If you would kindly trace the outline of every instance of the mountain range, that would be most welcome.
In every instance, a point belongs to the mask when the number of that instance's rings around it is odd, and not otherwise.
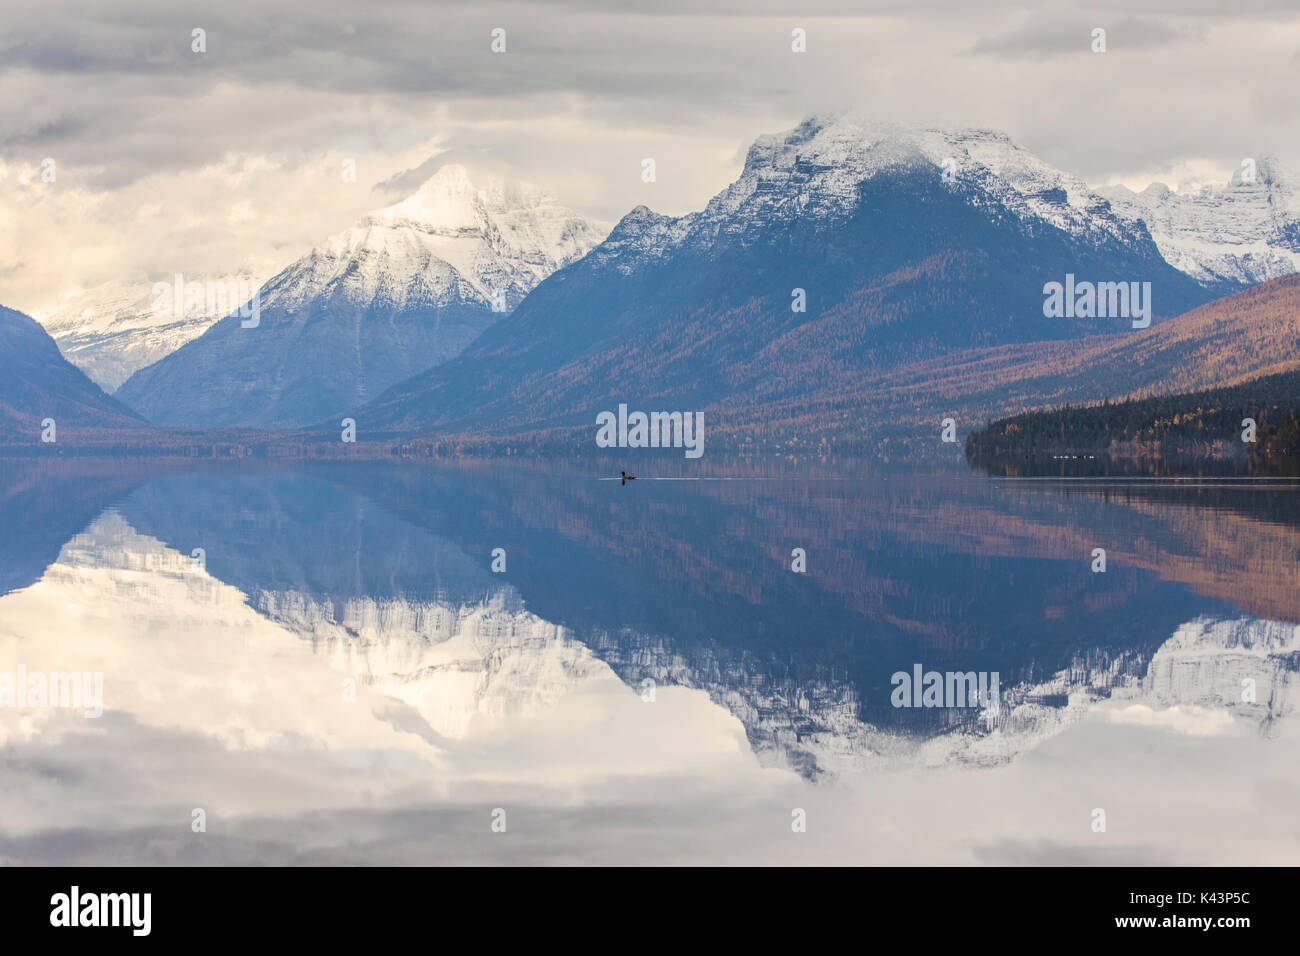
[[[599,240],[598,227],[559,206],[549,194],[528,186],[499,182],[476,186],[461,165],[443,166],[409,198],[371,214],[290,265],[260,288],[257,324],[249,317],[231,314],[165,358],[133,374],[117,392],[119,398],[156,423],[205,427],[235,425],[285,427],[301,425],[378,396],[387,387],[451,358],[518,303],[548,274],[585,254]]]
[[[713,446],[803,448],[933,427],[944,413],[970,420],[1052,403],[1212,385],[1278,371],[1296,360],[1288,283],[1300,258],[1300,213],[1282,165],[1266,157],[1226,186],[1177,193],[1157,184],[1138,194],[1119,186],[1091,188],[992,130],[905,127],[823,115],[752,143],[740,176],[699,211],[674,218],[637,206],[607,234],[533,188],[494,181],[476,184],[462,166],[444,166],[410,198],[374,213],[307,254],[261,287],[257,322],[230,314],[125,381],[115,398],[154,423],[200,428],[239,426],[337,432],[339,416],[354,417],[364,440],[538,445],[586,442],[596,413],[619,405],[707,411]],[[1129,314],[1071,318],[1046,316],[1044,286],[1067,278],[1143,288],[1150,328]],[[68,311],[45,317],[75,359],[113,336],[90,326],[79,344]],[[101,359],[105,382],[126,367]],[[153,334],[190,336],[193,325]]]
[[[750,148],[742,176],[698,213],[671,219],[639,206],[586,258],[544,281],[507,320],[491,328],[456,360],[399,384],[370,405],[354,409],[359,424],[382,434],[530,432],[588,424],[596,412],[626,400],[664,407],[712,409],[717,423],[744,416],[752,432],[779,418],[790,432],[831,423],[826,414],[837,400],[902,367],[963,351],[1130,331],[1130,318],[1045,319],[1043,285],[1074,274],[1100,281],[1148,281],[1156,321],[1204,304],[1217,293],[1167,263],[1143,222],[1123,217],[1081,182],[1042,163],[1002,134],[981,130],[914,130],[837,120],[812,120],[780,136],[761,138]],[[807,310],[795,310],[801,289]]]

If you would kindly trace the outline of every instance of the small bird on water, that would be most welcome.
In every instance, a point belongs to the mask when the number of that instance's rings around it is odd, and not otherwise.
[[[627,474],[625,471],[621,471],[621,485],[626,484],[626,482],[631,480],[635,480],[635,476]]]

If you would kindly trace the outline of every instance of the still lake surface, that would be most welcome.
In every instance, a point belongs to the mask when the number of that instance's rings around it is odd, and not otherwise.
[[[16,863],[441,863],[1300,863],[1300,756],[1296,692],[1300,650],[1300,487],[1287,481],[996,480],[975,472],[800,477],[721,468],[704,480],[652,480],[654,468],[627,486],[593,474],[516,465],[190,466],[83,461],[0,464],[0,674],[102,673],[102,717],[69,707],[0,706],[0,861]],[[926,671],[997,674],[1000,694],[992,706],[896,707],[894,674]]]

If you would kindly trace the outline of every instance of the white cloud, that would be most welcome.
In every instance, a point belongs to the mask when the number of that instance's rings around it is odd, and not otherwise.
[[[1226,735],[1241,732],[1241,727],[1227,710],[1213,709],[1191,705],[1178,705],[1158,710],[1142,704],[1135,704],[1106,711],[1111,723],[1163,729],[1174,733],[1192,736],[1213,736]]]
[[[1140,187],[1143,175],[1183,163],[1230,170],[1246,155],[1300,156],[1300,128],[1290,121],[1300,21],[1282,0],[1221,6],[1154,1],[1122,4],[823,2],[789,16],[779,4],[662,2],[630,12],[586,2],[411,5],[399,2],[370,4],[363,18],[350,3],[329,2],[274,12],[241,0],[193,13],[163,2],[145,2],[106,20],[92,1],[9,10],[0,52],[0,160],[12,173],[0,183],[0,301],[31,311],[71,288],[173,271],[225,274],[285,263],[362,213],[394,199],[369,188],[421,163],[440,148],[480,152],[555,193],[561,202],[596,219],[614,220],[640,202],[667,214],[698,208],[738,172],[740,151],[756,134],[788,128],[812,113],[855,107],[897,121],[1000,127],[1052,163],[1094,182],[1122,181]],[[971,49],[1023,34],[1029,38],[1074,20],[1114,25],[1105,55],[970,56]],[[58,184],[13,188],[47,155],[59,162]],[[358,183],[347,190],[333,173],[344,156],[358,159]],[[500,23],[508,30],[508,53],[490,54],[487,29]],[[198,24],[208,30],[208,53],[191,54],[188,31]],[[655,157],[660,175],[653,187],[639,181],[640,160]],[[790,52],[790,28],[808,29],[808,53]]]

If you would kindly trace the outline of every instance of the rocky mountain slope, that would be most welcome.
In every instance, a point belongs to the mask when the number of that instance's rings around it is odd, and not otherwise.
[[[1252,170],[1238,169],[1226,185],[1206,185],[1176,192],[1158,182],[1137,193],[1123,186],[1102,187],[1097,190],[1122,215],[1140,219],[1146,224],[1163,256],[1170,264],[1207,285],[1227,291],[1237,286],[1294,274],[1300,266],[1300,201],[1293,184],[1300,180],[1295,172],[1287,172],[1275,158],[1261,156]]]
[[[146,424],[136,414],[106,394],[80,370],[67,361],[52,338],[35,320],[19,312],[0,306],[0,441],[34,442],[40,435],[47,419],[54,419],[56,444],[61,433],[67,439],[83,429],[138,429]]]

